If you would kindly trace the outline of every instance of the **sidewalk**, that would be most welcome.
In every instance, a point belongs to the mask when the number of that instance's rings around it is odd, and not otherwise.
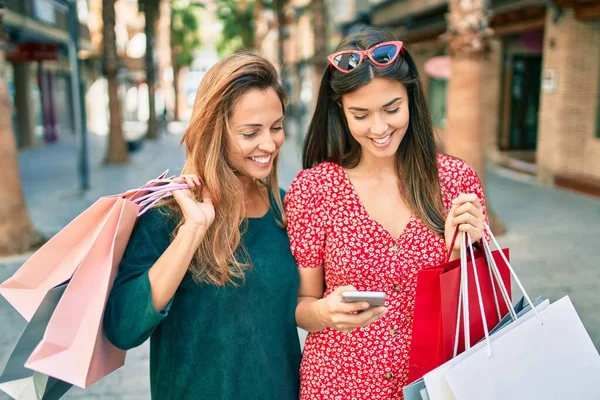
[[[508,233],[498,238],[500,244],[511,249],[511,259],[525,286],[532,296],[548,296],[552,299],[570,295],[596,346],[600,347],[600,271],[599,264],[600,200],[537,184],[529,178],[500,169],[488,171],[487,179],[488,195],[494,209],[507,225]],[[83,194],[79,193],[74,141],[65,139],[54,145],[27,150],[20,153],[21,176],[30,214],[36,227],[48,235],[54,234],[101,196],[120,192],[140,185],[169,168],[171,174],[179,174],[184,156],[178,144],[180,131],[160,138],[156,142],[146,141],[140,151],[132,154],[129,166],[102,166],[106,145],[106,138],[90,134],[90,155],[91,189]],[[126,366],[85,391],[74,387],[64,399],[149,399],[148,343],[128,353]],[[3,328],[0,337],[0,365],[4,365],[7,357],[25,324],[21,317],[1,298],[0,303],[0,324]],[[280,186],[286,189],[300,169],[300,154],[295,145],[296,139],[291,131],[280,157]],[[11,276],[28,256],[24,255],[0,259],[0,282]],[[8,399],[5,395],[0,395],[0,400]]]

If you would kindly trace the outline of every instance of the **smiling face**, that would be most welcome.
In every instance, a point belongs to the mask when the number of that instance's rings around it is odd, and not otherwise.
[[[355,91],[342,95],[341,102],[351,135],[360,144],[362,157],[381,159],[386,159],[394,156],[409,126],[409,108],[407,91],[403,84],[397,81],[383,78],[375,78],[366,85]]]
[[[269,88],[264,90],[252,89],[242,95],[237,103],[229,120],[229,126],[230,130],[227,145],[230,166],[240,175],[256,179],[263,179],[269,176],[275,159],[284,141],[283,122],[283,109],[281,101],[274,89]]]

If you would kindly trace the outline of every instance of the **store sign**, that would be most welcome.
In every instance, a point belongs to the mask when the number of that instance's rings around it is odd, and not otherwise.
[[[53,0],[34,0],[33,4],[34,6],[34,17],[39,20],[46,23],[54,25],[56,24],[56,12]]]
[[[551,69],[547,69],[542,72],[542,79],[541,86],[542,92],[547,93],[554,93],[557,89],[558,71]]]
[[[54,44],[40,43],[23,43],[19,44],[12,44],[8,46],[6,54],[6,60],[14,62],[38,62],[43,61],[58,60],[58,45]]]

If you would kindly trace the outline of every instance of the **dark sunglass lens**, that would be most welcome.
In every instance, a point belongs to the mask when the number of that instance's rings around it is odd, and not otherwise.
[[[357,67],[359,63],[360,59],[360,54],[356,53],[348,53],[339,55],[334,58],[334,62],[336,66],[345,71],[350,71]]]
[[[371,55],[373,59],[377,62],[381,64],[385,64],[390,62],[396,55],[398,48],[396,45],[385,45],[374,50]]]

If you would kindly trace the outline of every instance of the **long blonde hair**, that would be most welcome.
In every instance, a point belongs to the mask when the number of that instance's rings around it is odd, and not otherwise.
[[[237,285],[244,277],[244,271],[248,266],[247,260],[240,260],[246,253],[240,245],[245,212],[244,193],[242,183],[229,164],[227,150],[228,121],[240,97],[252,89],[265,90],[271,88],[276,91],[284,109],[286,100],[284,91],[278,80],[277,72],[270,62],[259,56],[248,52],[240,52],[221,60],[207,71],[197,91],[191,121],[181,140],[186,150],[186,160],[181,174],[197,174],[210,192],[215,209],[215,219],[198,249],[189,269],[196,282],[223,286],[229,284]],[[282,226],[287,225],[279,190],[277,170],[278,158],[276,156],[270,175],[259,183],[266,186],[276,206],[278,221]],[[172,211],[181,215],[180,208],[174,200],[170,200],[166,203]],[[200,192],[196,190],[195,195],[200,199]]]

